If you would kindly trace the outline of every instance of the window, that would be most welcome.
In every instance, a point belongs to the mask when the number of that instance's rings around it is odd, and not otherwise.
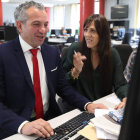
[[[99,14],[99,1],[95,1],[94,9],[94,13],[97,14]]]
[[[75,35],[75,31],[77,28],[77,31],[79,27],[80,15],[80,4],[71,4],[71,23],[72,35]]]
[[[65,6],[54,6],[53,8],[53,12],[54,16],[53,14],[53,20],[54,26],[55,28],[59,28],[64,27],[64,22],[65,16],[64,12],[65,14]]]

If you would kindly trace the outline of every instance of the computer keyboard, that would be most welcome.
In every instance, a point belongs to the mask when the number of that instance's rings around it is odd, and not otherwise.
[[[45,138],[40,137],[34,140],[61,140],[59,139],[63,140],[67,140],[73,136],[80,130],[86,126],[88,124],[89,120],[95,117],[94,114],[86,112],[82,112],[82,113],[68,121],[61,125],[55,128],[54,131],[55,134],[52,136],[48,138],[47,137]]]

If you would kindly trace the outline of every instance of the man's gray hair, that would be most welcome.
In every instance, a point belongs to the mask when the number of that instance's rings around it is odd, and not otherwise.
[[[45,8],[43,4],[34,2],[35,1],[27,1],[24,3],[19,5],[16,9],[14,13],[14,15],[15,21],[19,21],[18,20],[22,22],[23,23],[25,23],[28,17],[27,16],[26,12],[30,7],[34,7],[40,10],[45,10]]]

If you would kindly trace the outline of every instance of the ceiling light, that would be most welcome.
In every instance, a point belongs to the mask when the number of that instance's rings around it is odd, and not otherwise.
[[[56,1],[67,1],[65,0],[53,0]]]
[[[9,2],[9,0],[3,0],[0,2]]]

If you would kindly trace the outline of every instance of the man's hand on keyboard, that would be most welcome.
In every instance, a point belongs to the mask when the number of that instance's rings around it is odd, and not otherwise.
[[[86,107],[87,111],[90,113],[94,113],[95,109],[108,109],[106,106],[100,103],[99,104],[89,103]]]
[[[22,128],[21,131],[22,134],[27,135],[36,134],[44,138],[47,137],[49,137],[54,134],[53,130],[49,123],[46,121],[42,119],[40,119],[30,122],[25,123]]]

